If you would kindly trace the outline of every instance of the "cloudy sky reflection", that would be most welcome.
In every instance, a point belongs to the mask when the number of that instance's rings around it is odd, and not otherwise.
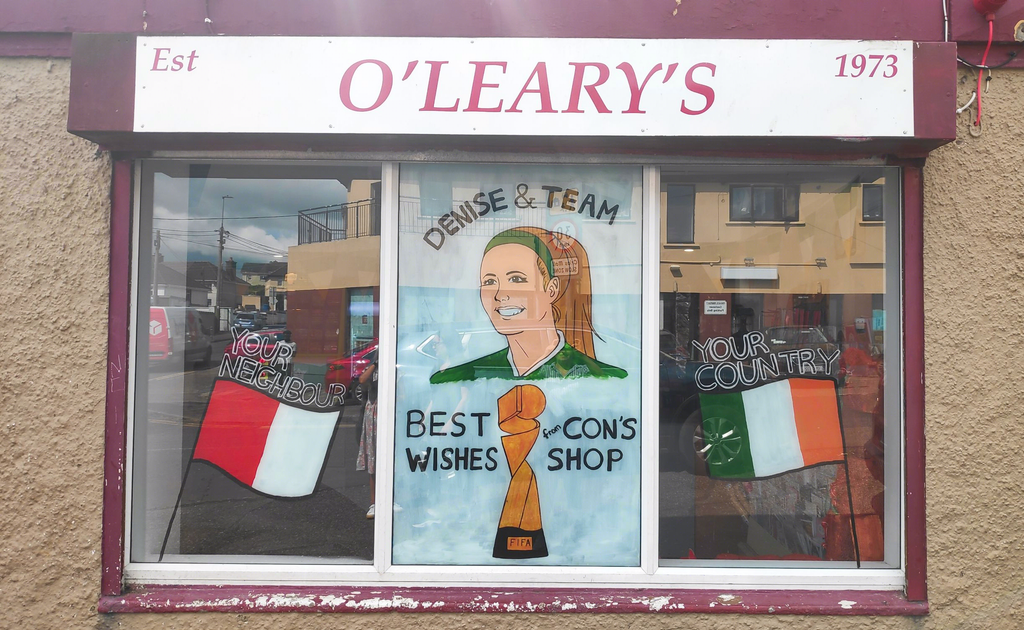
[[[300,210],[348,202],[348,191],[339,179],[254,179],[173,177],[157,171],[154,175],[154,231],[160,230],[160,250],[166,262],[205,260],[217,262],[217,231],[220,226],[222,196],[228,195],[232,198],[224,200],[224,229],[236,238],[230,238],[225,245],[224,259],[232,258],[239,263],[281,260],[275,254],[286,256],[288,247],[297,244],[297,215]]]

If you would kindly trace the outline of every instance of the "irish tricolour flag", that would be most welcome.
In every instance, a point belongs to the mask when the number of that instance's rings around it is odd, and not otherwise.
[[[339,416],[340,410],[311,410],[288,404],[231,380],[217,379],[205,414],[193,455],[193,460],[203,460],[218,467],[239,481],[262,493],[280,497],[298,497],[310,495],[315,490]]]
[[[740,479],[763,478],[823,463],[844,463],[845,457],[835,383],[830,380],[791,378],[735,393],[700,394],[703,430],[701,453],[707,463],[709,477]]]

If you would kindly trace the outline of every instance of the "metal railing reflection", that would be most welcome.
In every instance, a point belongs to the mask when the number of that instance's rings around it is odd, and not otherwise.
[[[298,245],[336,241],[369,236],[380,235],[380,204],[378,199],[368,199],[342,204],[326,206],[298,211]]]

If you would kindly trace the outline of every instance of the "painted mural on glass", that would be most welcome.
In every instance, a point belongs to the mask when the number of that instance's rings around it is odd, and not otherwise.
[[[636,566],[639,562],[641,189],[639,168],[599,166],[499,166],[403,165],[400,191],[398,341],[396,377],[394,560],[395,564],[520,564]]]

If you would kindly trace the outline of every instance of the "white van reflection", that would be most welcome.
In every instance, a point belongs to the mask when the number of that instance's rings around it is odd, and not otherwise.
[[[179,307],[151,306],[150,310],[149,329],[149,361],[151,365],[168,365],[172,363],[187,365],[195,364],[208,365],[212,358],[212,342],[210,329],[203,316],[213,318],[213,313],[204,313],[197,308]]]

